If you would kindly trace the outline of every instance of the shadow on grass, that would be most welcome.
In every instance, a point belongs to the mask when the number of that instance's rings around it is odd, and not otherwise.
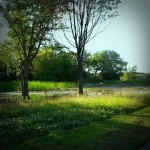
[[[37,103],[27,103],[22,103],[7,105],[8,104],[3,105],[4,108],[0,112],[0,149],[11,149],[17,145],[23,145],[17,148],[20,149],[49,149],[49,147],[52,149],[80,149],[82,144],[87,149],[92,146],[94,150],[100,147],[105,147],[107,150],[108,143],[112,144],[112,148],[117,145],[112,142],[114,139],[119,140],[120,144],[127,143],[127,139],[128,138],[133,142],[138,137],[138,141],[142,141],[142,137],[139,138],[140,134],[142,136],[145,134],[149,133],[149,128],[143,125],[139,122],[133,122],[131,118],[132,123],[123,121],[128,117],[122,114],[128,114],[146,107],[147,103],[142,106],[134,107],[130,108],[124,107],[120,108],[116,107],[117,108],[103,106],[91,107],[85,105],[85,106],[75,103],[70,102],[66,103],[41,103],[37,105]],[[123,120],[107,119],[119,114],[123,115]],[[144,118],[144,116],[136,116],[132,114],[127,120],[130,120],[130,117],[137,118]],[[94,144],[89,145],[86,143],[94,143]],[[122,138],[126,141],[120,141]],[[147,112],[143,115],[147,116]],[[98,144],[94,142],[98,140]],[[141,115],[140,113],[135,115]],[[130,137],[133,137],[132,141]]]
[[[40,137],[36,137],[30,140],[24,141],[26,142],[14,148],[15,149],[23,149],[21,150],[30,149],[40,150],[42,149],[46,150],[47,149],[57,150],[68,149],[72,149],[93,150],[121,150],[119,149],[126,150],[134,150],[140,146],[144,143],[149,140],[150,136],[150,123],[149,125],[150,117],[149,119],[142,117],[137,117],[137,115],[124,115],[122,116],[116,116],[101,122],[92,122],[88,125],[69,130],[64,130],[60,131],[60,130],[50,132]],[[149,109],[145,108],[144,110],[148,113],[149,113],[150,107]],[[140,111],[136,113],[143,113],[141,112]],[[140,124],[138,123],[141,122]]]

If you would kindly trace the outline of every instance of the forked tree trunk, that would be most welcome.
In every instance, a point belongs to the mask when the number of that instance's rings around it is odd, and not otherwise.
[[[94,77],[95,76],[96,78],[97,74],[97,69],[95,69]]]
[[[82,60],[78,59],[78,82],[79,90],[79,94],[82,95],[83,93],[83,83],[82,70],[83,72]]]
[[[24,101],[26,99],[30,99],[29,95],[28,84],[28,78],[29,64],[28,62],[24,61],[23,63],[22,61],[21,68],[21,86],[22,94]]]

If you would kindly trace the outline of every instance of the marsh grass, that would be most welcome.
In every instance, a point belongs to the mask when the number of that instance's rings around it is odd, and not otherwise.
[[[21,82],[15,81],[10,81],[12,82],[8,81],[10,82],[0,81],[0,92],[5,92],[16,91],[20,91],[21,88],[20,83]]]
[[[44,82],[38,81],[40,82],[36,81],[30,81],[29,84],[29,90],[32,91],[43,91],[41,90],[45,91],[55,89],[60,89],[73,88],[77,86],[78,85],[72,82]]]
[[[72,82],[50,82],[34,81],[29,81],[29,91],[45,91],[54,89],[58,89],[73,88],[77,86],[77,84]],[[11,82],[0,82],[0,92],[4,92],[17,91],[21,91],[21,86],[19,81],[15,81]]]
[[[126,86],[149,86],[150,84],[150,79],[134,79],[134,80],[120,81],[106,81],[108,80],[104,81],[103,80],[104,85],[111,85]]]

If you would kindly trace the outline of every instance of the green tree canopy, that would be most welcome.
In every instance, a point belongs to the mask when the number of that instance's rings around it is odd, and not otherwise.
[[[122,59],[118,53],[112,50],[103,50],[105,51],[101,51],[93,54],[93,56],[91,58],[91,66],[93,69],[95,73],[95,77],[97,74],[97,72],[100,72],[101,76],[102,74],[103,79],[110,80],[118,80],[123,73],[127,66],[127,62]]]
[[[19,59],[18,54],[16,50],[17,48],[15,44],[15,43],[10,40],[6,41],[2,42],[4,43],[0,43],[0,80],[10,80],[8,79],[12,80],[16,79],[18,74],[19,74],[19,69],[18,71],[19,65],[18,67],[19,63],[18,64]]]
[[[39,80],[59,81],[76,81],[77,76],[76,71],[75,57],[72,53],[68,53],[62,50],[62,51],[55,49],[55,50],[48,47],[46,47],[42,50],[41,50],[33,62],[33,66],[32,73],[34,79]],[[52,48],[54,48],[53,46]],[[57,48],[56,46],[55,48]]]

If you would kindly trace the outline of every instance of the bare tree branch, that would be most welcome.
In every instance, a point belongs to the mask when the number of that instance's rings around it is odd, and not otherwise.
[[[83,93],[82,78],[82,64],[83,54],[85,50],[85,45],[91,40],[106,29],[106,26],[103,30],[99,31],[98,30],[99,30],[103,20],[108,17],[109,17],[109,15],[115,16],[113,10],[116,10],[118,5],[120,2],[120,0],[75,0],[69,0],[68,7],[67,11],[69,16],[70,29],[74,40],[74,45],[71,41],[70,43],[70,39],[64,34],[68,42],[74,47],[76,47],[77,51],[78,68],[79,88],[79,93],[81,94]],[[94,35],[94,31],[96,27],[96,26],[100,25],[98,29],[96,33]]]

